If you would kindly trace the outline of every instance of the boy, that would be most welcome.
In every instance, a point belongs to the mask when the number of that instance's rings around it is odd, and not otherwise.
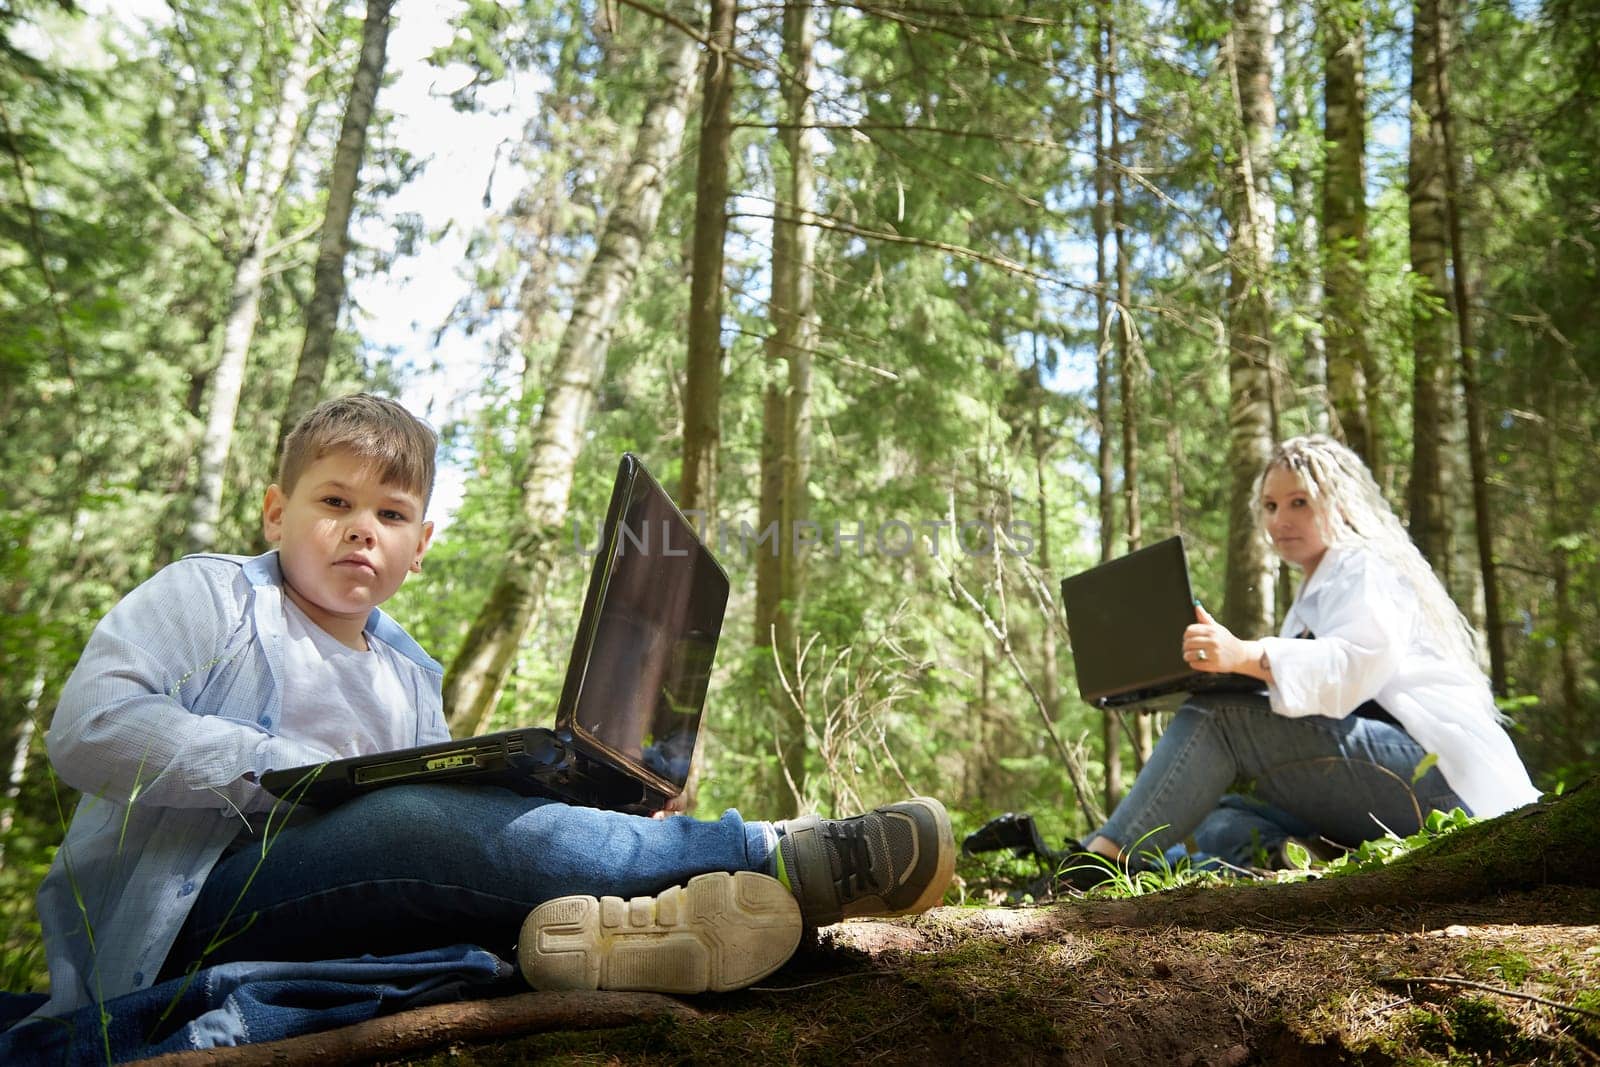
[[[954,868],[949,819],[937,801],[922,797],[851,819],[748,823],[731,809],[718,822],[633,817],[480,787],[414,786],[378,790],[324,813],[284,812],[257,783],[264,771],[448,739],[440,702],[442,668],[378,607],[419,570],[433,534],[424,516],[433,484],[434,433],[393,401],[362,394],[322,403],[291,433],[263,505],[264,534],[278,549],[256,558],[204,555],[181,559],[133,591],[100,622],[65,687],[46,740],[57,774],[85,794],[38,897],[53,994],[38,1014],[56,1015],[221,961],[383,955],[466,942],[507,954],[520,933],[518,960],[529,983],[542,988],[631,988],[681,992],[739,988],[778,968],[795,949],[803,924],[824,925],[845,916],[918,912],[937,904]]]

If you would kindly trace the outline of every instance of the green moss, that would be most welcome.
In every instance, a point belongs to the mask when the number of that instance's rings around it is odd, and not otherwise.
[[[1489,978],[1496,978],[1513,987],[1521,985],[1533,968],[1527,959],[1518,953],[1497,949],[1485,949],[1467,953],[1463,961],[1472,973]]]
[[[1528,1059],[1538,1051],[1536,1043],[1525,1037],[1516,1023],[1495,1003],[1485,998],[1463,997],[1447,1005],[1442,1016],[1431,1012],[1417,1024],[1417,1036],[1424,1048],[1448,1055],[1453,1063],[1460,1057],[1467,1057],[1461,1062],[1475,1062],[1475,1057],[1486,1057],[1491,1061]]]
[[[1600,1013],[1600,989],[1589,989],[1578,992],[1572,999],[1573,1006],[1591,1012]],[[1600,1020],[1590,1016],[1567,1016],[1575,1019],[1583,1034],[1590,1040],[1600,1041]]]

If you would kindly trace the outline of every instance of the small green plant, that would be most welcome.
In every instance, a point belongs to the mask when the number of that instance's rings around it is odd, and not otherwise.
[[[1129,870],[1109,858],[1091,852],[1075,853],[1069,857],[1058,873],[1063,874],[1076,870],[1104,871],[1106,880],[1092,891],[1098,895],[1112,897],[1136,897],[1166,890],[1188,886],[1218,884],[1222,879],[1216,870],[1196,868],[1186,856],[1173,863],[1160,851],[1154,848],[1141,848],[1150,837],[1167,827],[1161,826],[1153,829],[1138,839],[1128,851],[1145,862],[1143,869]]]
[[[1433,811],[1428,813],[1418,831],[1403,837],[1391,831],[1386,832],[1385,836],[1368,841],[1347,853],[1329,862],[1324,869],[1327,874],[1345,874],[1376,869],[1455,831],[1480,821],[1459,808],[1447,812]]]

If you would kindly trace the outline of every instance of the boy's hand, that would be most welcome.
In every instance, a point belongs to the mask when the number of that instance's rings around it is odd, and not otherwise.
[[[681,793],[669,799],[664,807],[660,810],[653,812],[651,816],[654,819],[664,819],[670,816],[684,814],[686,810],[685,794]]]

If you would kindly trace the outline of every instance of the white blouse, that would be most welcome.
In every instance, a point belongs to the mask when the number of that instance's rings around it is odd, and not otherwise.
[[[1364,546],[1331,547],[1301,589],[1276,638],[1262,640],[1274,679],[1268,688],[1273,711],[1287,717],[1322,716],[1341,719],[1367,700],[1377,700],[1426,751],[1437,754],[1440,773],[1475,816],[1492,817],[1534,801],[1539,797],[1505,729],[1499,723],[1491,692],[1484,675],[1450,660],[1435,640],[1423,632],[1417,596],[1388,563]],[[1296,639],[1309,631],[1314,640]]]

